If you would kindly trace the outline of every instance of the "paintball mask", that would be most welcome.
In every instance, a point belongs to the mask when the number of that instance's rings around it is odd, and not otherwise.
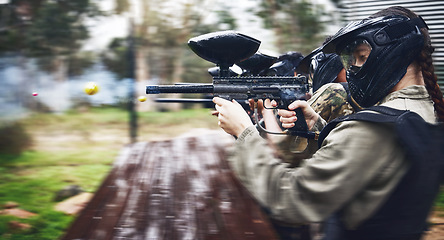
[[[312,80],[313,84],[313,91],[317,90],[322,86],[328,83],[332,83],[336,80],[339,73],[343,68],[340,57],[334,53],[327,54],[320,52],[311,58],[309,69],[309,75]]]
[[[362,107],[369,107],[375,104],[384,98],[402,78],[405,74],[409,66],[420,52],[424,44],[424,38],[419,29],[427,26],[421,17],[412,19],[404,16],[384,16],[386,17],[371,18],[351,23],[339,30],[337,34],[332,37],[330,41],[323,46],[322,50],[327,53],[335,52],[341,57],[342,63],[347,72],[347,78],[351,95],[355,102]]]
[[[343,68],[343,66],[340,58],[337,54],[333,53],[325,54],[320,47],[314,50],[301,61],[297,69],[297,70],[308,74],[312,82],[313,92],[317,90],[322,86],[328,83],[332,83],[336,80],[338,75]]]

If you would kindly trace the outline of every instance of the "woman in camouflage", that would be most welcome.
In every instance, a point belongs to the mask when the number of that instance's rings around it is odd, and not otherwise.
[[[338,124],[324,140],[319,150],[298,168],[291,168],[274,157],[272,151],[261,137],[246,113],[237,103],[214,97],[218,114],[220,128],[237,137],[236,152],[231,160],[231,166],[244,185],[262,205],[270,211],[273,218],[286,222],[297,223],[323,222],[336,215],[336,231],[326,231],[325,239],[420,239],[426,226],[426,219],[421,219],[421,225],[404,225],[414,219],[394,214],[388,221],[374,218],[384,204],[394,197],[391,193],[401,182],[411,166],[405,151],[401,145],[392,126],[360,121],[349,121]],[[362,21],[353,22],[341,29],[322,49],[326,53],[335,52],[342,57],[353,101],[363,108],[378,105],[415,112],[428,123],[444,122],[444,102],[434,72],[431,55],[433,50],[425,21],[409,10],[401,7],[392,7],[381,11]],[[289,105],[289,109],[302,108],[307,124],[311,130],[321,130],[327,123],[306,102],[297,101]],[[296,119],[294,111],[279,110],[283,127],[292,127]],[[371,53],[360,60],[364,63],[359,64],[354,54],[364,44]],[[383,228],[389,231],[379,231]]]

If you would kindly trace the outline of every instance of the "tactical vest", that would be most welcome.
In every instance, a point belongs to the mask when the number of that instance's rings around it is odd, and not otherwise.
[[[444,126],[426,123],[418,114],[407,110],[403,111],[381,106],[375,106],[365,109],[378,112],[360,112],[333,120],[321,132],[318,142],[319,146],[333,128],[340,122],[353,120],[393,124],[396,130],[397,137],[406,152],[406,156],[411,163],[410,168],[386,201],[370,218],[366,220],[355,230],[349,230],[344,227],[341,221],[341,210],[326,221],[325,226],[325,240],[412,240],[420,239],[423,233],[427,228],[427,219],[439,190],[440,185],[443,181],[444,157]]]

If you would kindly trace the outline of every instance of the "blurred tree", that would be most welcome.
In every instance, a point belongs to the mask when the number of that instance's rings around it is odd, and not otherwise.
[[[208,82],[212,80],[206,72],[208,68],[211,64],[201,59],[188,48],[187,42],[191,37],[218,30],[223,26],[227,28],[235,28],[235,21],[229,12],[221,10],[216,13],[219,20],[211,23],[204,23],[204,17],[209,14],[210,10],[204,10],[203,2],[199,0],[186,0],[182,1],[170,0],[147,0],[138,2],[141,5],[130,5],[128,0],[116,0],[116,7],[115,12],[130,11],[129,15],[135,24],[135,29],[134,33],[135,37],[136,49],[135,55],[137,72],[136,77],[138,81],[157,80],[164,84],[187,81],[194,82]],[[127,39],[115,39],[108,47],[109,51],[103,53],[102,56],[103,61],[109,70],[116,73],[120,78],[124,78],[128,60],[125,54],[127,50]],[[136,14],[130,12],[135,8],[139,9],[141,15],[136,18]],[[139,94],[144,94],[144,89],[139,89]],[[193,70],[196,68],[200,70]]]
[[[77,63],[76,65],[67,67],[76,67],[79,69],[73,70],[68,70],[67,73],[76,74],[81,73],[81,67],[89,67],[92,63],[90,56],[80,55],[76,55],[80,49],[82,41],[89,37],[87,28],[84,20],[89,17],[103,15],[92,1],[88,0],[78,0],[74,1],[66,0],[11,0],[9,4],[0,5],[2,16],[2,22],[0,32],[0,53],[13,52],[19,52],[24,56],[30,58],[36,58],[38,64],[42,70],[50,72],[57,71],[62,65],[67,69],[66,62]]]
[[[131,2],[127,0],[115,0],[116,13],[127,11],[134,25],[136,78],[138,82],[157,81],[163,84],[168,84],[180,82],[211,82],[211,78],[206,72],[212,64],[198,57],[188,48],[187,43],[191,37],[218,30],[222,27],[229,28],[235,28],[235,19],[222,7],[217,13],[218,20],[211,23],[204,23],[204,18],[211,10],[203,6],[204,2],[197,0],[150,0]],[[115,39],[108,47],[109,51],[102,53],[102,58],[105,65],[109,70],[117,74],[120,79],[124,78],[128,63],[127,55],[128,39]],[[137,105],[139,110],[149,110],[147,103]],[[144,95],[144,89],[139,88],[137,94]],[[133,13],[134,9],[138,9],[139,14]]]
[[[325,14],[320,7],[314,5],[308,1],[304,0],[262,0],[260,4],[259,10],[256,10],[256,14],[264,20],[264,27],[275,30],[277,38],[277,42],[276,44],[280,52],[297,51],[307,54],[321,43],[326,38],[322,34],[324,27],[320,20],[323,15]]]
[[[147,79],[151,77],[159,78],[165,83],[172,83],[184,81],[184,74],[190,70],[184,68],[187,53],[192,54],[196,57],[194,61],[200,62],[202,60],[191,52],[187,45],[188,41],[191,37],[215,31],[221,30],[222,26],[233,29],[236,25],[235,20],[228,11],[224,11],[223,5],[216,13],[216,21],[209,23],[204,23],[204,17],[208,15],[211,10],[203,6],[203,2],[199,0],[187,0],[183,1],[167,0],[151,0],[147,1],[143,1],[143,20],[138,31],[138,36],[141,38],[140,53],[150,57],[145,61],[150,68]],[[199,75],[194,75],[192,82],[211,81],[204,73]]]
[[[128,67],[127,58],[128,44],[126,38],[114,38],[108,46],[107,51],[102,52],[101,55],[102,60],[105,66],[117,76],[117,79],[123,79],[127,77],[127,71]]]
[[[115,13],[117,14],[121,14],[129,11],[130,7],[130,5],[129,1],[125,0],[116,0],[115,3]]]

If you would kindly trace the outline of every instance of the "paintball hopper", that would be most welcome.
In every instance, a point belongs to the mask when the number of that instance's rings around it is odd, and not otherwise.
[[[222,31],[205,34],[192,38],[188,41],[188,45],[192,51],[200,57],[217,65],[221,68],[221,71],[228,71],[228,68],[237,62],[239,62],[248,58],[257,52],[261,42],[258,40],[243,34],[231,30],[229,31]]]
[[[265,69],[267,69],[275,63],[278,58],[274,56],[269,55],[259,52],[258,52],[254,54],[254,55],[247,59],[236,63],[236,65],[245,70],[247,74],[258,75]]]

